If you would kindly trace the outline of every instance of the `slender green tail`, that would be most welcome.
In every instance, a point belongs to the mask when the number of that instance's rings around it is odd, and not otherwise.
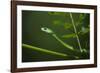
[[[58,38],[55,34],[52,34],[54,38],[55,38],[63,45],[67,48],[71,50],[73,50],[75,49],[71,46],[65,43],[61,40],[60,40],[59,36]]]
[[[68,55],[66,54],[57,52],[49,50],[48,50],[41,48],[35,47],[30,45],[24,44],[22,44],[22,46],[28,48],[38,51],[43,52],[49,54],[56,55],[60,56],[65,57]]]

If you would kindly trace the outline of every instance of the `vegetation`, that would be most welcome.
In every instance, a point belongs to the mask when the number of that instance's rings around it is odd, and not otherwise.
[[[85,13],[77,13],[65,12],[35,12],[35,10],[32,14],[32,11],[30,11],[32,15],[33,13],[34,19],[33,17],[34,21],[35,21],[35,17],[36,13],[38,17],[36,19],[39,18],[40,21],[41,19],[42,21],[41,20],[39,24],[37,20],[37,22],[33,22],[39,25],[36,25],[37,30],[39,26],[39,31],[35,33],[41,33],[37,35],[41,35],[38,37],[34,38],[35,34],[33,35],[29,35],[25,35],[25,33],[23,33],[23,43],[26,43],[22,45],[24,49],[23,54],[24,55],[25,55],[24,52],[26,52],[25,49],[26,48],[28,49],[29,48],[33,50],[34,51],[40,52],[38,54],[42,55],[41,56],[37,56],[33,59],[30,60],[33,61],[42,61],[59,60],[68,60],[89,59],[89,37],[90,32],[89,23],[90,25],[89,20],[89,14]],[[40,45],[38,41],[38,45],[36,44],[35,46],[36,41],[34,41],[40,37],[42,42],[41,44],[40,42]],[[29,40],[33,41],[31,42],[26,42],[29,41],[25,39],[27,38],[29,36],[33,36],[33,38]],[[50,45],[52,46],[48,46],[48,44],[47,45],[47,46],[42,43],[49,43],[55,42],[54,43]],[[43,56],[44,56],[47,55],[48,59],[44,58],[40,59],[36,59],[39,58]],[[25,14],[25,10],[23,14],[25,17],[23,18],[28,18],[28,15],[26,16]],[[28,27],[23,27],[23,32],[27,30],[24,29]],[[24,61],[26,61],[25,56],[23,60]],[[43,18],[48,19],[44,21]],[[28,20],[27,22],[31,21],[32,23],[32,20]],[[49,49],[53,47],[56,49]],[[46,40],[42,41],[43,37],[44,39]],[[55,44],[59,44],[57,49],[57,45]],[[42,16],[42,15],[46,15],[43,17]],[[24,35],[27,36],[26,38],[24,36]],[[32,25],[29,27],[33,26],[35,25]],[[43,32],[47,32],[47,34],[45,33]],[[51,55],[55,55],[55,57],[53,56]],[[30,34],[28,33],[32,31],[30,31],[27,33]],[[22,20],[25,21],[25,20],[26,19]],[[44,24],[45,22],[46,24],[46,25]],[[35,29],[34,33],[36,31]],[[35,53],[34,53],[32,54],[37,54]],[[41,17],[40,19],[39,16]],[[49,37],[47,38],[44,37]],[[49,42],[46,41],[48,40]],[[42,27],[42,31],[41,29]],[[28,57],[27,59],[29,59]],[[26,12],[27,14],[27,11]],[[24,25],[24,22],[23,23]],[[47,30],[49,31],[46,31]],[[43,33],[43,36],[42,35]],[[52,56],[49,56],[50,55]],[[35,59],[37,60],[34,60]]]

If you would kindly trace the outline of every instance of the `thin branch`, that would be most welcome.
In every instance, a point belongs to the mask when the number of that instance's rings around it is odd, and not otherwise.
[[[30,45],[24,44],[21,45],[24,47],[29,48],[37,51],[44,52],[44,53],[56,55],[64,57],[69,56],[67,55],[66,54],[53,51],[44,49],[42,48],[35,47]]]
[[[74,21],[72,14],[73,13],[70,13],[70,17],[73,25],[74,31],[76,35],[77,41],[81,52],[82,52],[82,48],[80,43],[79,36],[78,36],[76,27]]]

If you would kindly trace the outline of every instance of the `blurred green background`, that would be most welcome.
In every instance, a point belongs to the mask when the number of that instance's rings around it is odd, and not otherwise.
[[[90,54],[89,51],[89,44],[90,46],[89,39],[90,33],[89,29],[90,21],[90,15],[87,13],[72,13],[76,28],[78,32],[78,34],[82,48],[86,50],[86,52],[84,53],[79,52],[75,52],[71,51],[65,47],[53,37],[53,36],[42,31],[41,30],[42,27],[46,27],[52,29],[59,38],[66,43],[74,47],[75,50],[79,50],[79,48],[75,35],[73,27],[70,16],[68,12],[55,12],[39,11],[31,11],[23,10],[22,13],[22,43],[37,47],[41,48],[58,52],[63,53],[69,55],[65,57],[49,54],[42,52],[27,48],[28,47],[22,47],[22,62],[31,62],[48,61],[65,60],[76,60],[75,56],[80,57],[77,59],[89,59]]]

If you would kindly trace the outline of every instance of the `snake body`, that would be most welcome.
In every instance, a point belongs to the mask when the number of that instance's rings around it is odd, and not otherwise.
[[[57,41],[59,41],[62,45],[71,50],[74,50],[74,48],[61,40],[51,29],[46,27],[42,27],[41,30],[52,35]]]

